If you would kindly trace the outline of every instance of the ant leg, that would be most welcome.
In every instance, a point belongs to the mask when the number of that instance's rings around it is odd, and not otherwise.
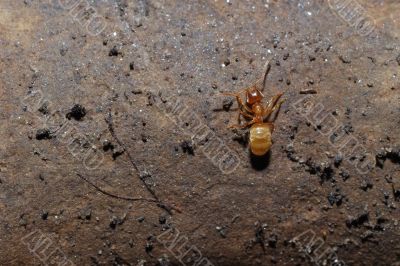
[[[268,116],[272,114],[274,111],[278,110],[278,112],[276,112],[274,118],[273,116],[272,122],[276,120],[277,116],[278,113],[282,103],[286,101],[285,100],[281,100],[271,109],[265,111],[269,111],[264,115],[264,119],[268,118]]]
[[[283,102],[285,102],[285,98],[284,100],[281,100],[272,108],[271,113],[275,111],[276,110],[278,110],[278,113]],[[275,121],[277,117],[277,113],[276,113],[272,121]]]
[[[253,119],[253,116],[244,112],[241,110],[239,110],[239,116],[240,114],[247,118]]]
[[[268,60],[265,65],[265,69],[266,69],[264,74],[262,86],[262,91],[264,91],[265,86],[267,77],[270,71],[271,67],[270,61]]]
[[[274,106],[276,106],[276,104],[279,99],[283,94],[284,93],[279,93],[273,97],[272,98],[268,103],[266,107],[265,108],[263,115],[263,116],[267,116],[271,114],[274,110],[276,110]]]
[[[246,105],[243,102],[239,95],[239,93],[231,93],[227,92],[229,93],[222,93],[223,95],[232,96],[236,97],[236,99],[238,103],[239,107],[243,107],[247,112],[252,113],[253,113],[251,109]]]
[[[227,127],[229,128],[245,128],[253,124],[254,123],[256,122],[252,120],[252,121],[249,122],[245,124],[241,125],[231,125]]]
[[[237,118],[238,125],[239,124],[240,126],[241,122],[241,114],[239,110]]]
[[[241,115],[247,118],[249,118],[253,119],[253,116],[250,115],[246,113],[241,110],[239,110],[237,120],[238,118],[238,125],[242,124],[241,123]]]
[[[258,79],[254,84],[244,90],[247,90],[251,88],[257,87],[257,84],[261,82],[262,80],[262,87],[261,92],[264,91],[265,86],[267,77],[270,71],[271,67],[270,61],[267,61],[265,65],[264,64],[264,69],[265,69],[263,77]]]

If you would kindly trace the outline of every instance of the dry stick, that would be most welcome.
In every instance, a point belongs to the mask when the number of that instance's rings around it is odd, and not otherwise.
[[[141,198],[135,198],[123,196],[116,195],[106,191],[102,189],[89,180],[80,174],[78,172],[77,175],[79,177],[88,183],[92,186],[97,190],[103,194],[114,198],[123,200],[132,201],[140,201],[155,202],[159,202],[155,199]]]
[[[109,110],[108,118],[106,118],[106,123],[108,124],[108,128],[112,136],[122,148],[127,155],[130,162],[139,175],[140,175],[141,172],[137,166],[131,155],[123,143],[118,137],[115,132],[112,120],[112,117],[111,110]],[[157,204],[157,206],[163,209],[169,213],[171,216],[172,214],[171,209],[178,211],[176,212],[181,212],[179,209],[175,208],[164,203],[159,199],[155,192],[146,182],[142,176],[140,176],[140,179],[148,192],[153,196],[154,200]]]
[[[112,120],[112,116],[111,111],[109,111],[108,118],[106,118],[106,121],[108,125],[108,128],[112,136],[122,148],[124,152],[126,152],[127,155],[130,162],[134,168],[136,172],[140,174],[141,172],[134,161],[133,158],[126,148],[124,144],[122,142],[118,137],[115,132]],[[140,176],[140,178],[145,187],[148,191],[153,197],[154,199],[158,200],[158,198],[153,189],[147,184],[142,176]]]

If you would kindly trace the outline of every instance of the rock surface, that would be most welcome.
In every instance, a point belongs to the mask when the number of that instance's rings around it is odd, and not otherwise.
[[[2,0],[0,4],[0,138],[0,265],[74,265],[175,265],[201,263],[205,265],[301,265],[336,261],[351,265],[395,265],[399,262],[400,118],[400,38],[399,2],[387,0],[359,0],[346,7],[340,5],[347,1],[235,1],[116,0],[88,1]],[[262,75],[263,67],[268,59],[272,65],[264,92],[267,99],[279,92],[284,92],[285,101],[276,121],[271,152],[266,157],[256,158],[249,155],[246,130],[234,132],[225,128],[236,121],[237,105],[229,103],[218,93],[238,90],[250,85]],[[191,251],[185,255],[178,247],[185,242]],[[171,242],[178,233],[182,239],[174,246]],[[209,133],[206,137],[200,134],[199,127]],[[315,249],[322,242],[322,249]]]

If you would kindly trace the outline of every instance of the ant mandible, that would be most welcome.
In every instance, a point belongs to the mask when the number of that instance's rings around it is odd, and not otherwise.
[[[251,152],[255,155],[261,156],[267,153],[272,145],[272,141],[271,139],[274,128],[274,122],[277,117],[277,113],[271,121],[268,121],[268,119],[274,111],[279,110],[280,107],[284,100],[279,100],[284,93],[279,93],[270,99],[266,106],[263,106],[262,101],[265,96],[261,93],[264,89],[267,76],[271,68],[269,61],[264,65],[266,69],[263,77],[262,90],[258,90],[257,85],[261,79],[258,80],[251,86],[234,93],[224,92],[223,95],[232,96],[236,97],[239,106],[238,121],[239,124],[230,126],[227,128],[245,128],[251,125],[249,139]],[[246,96],[246,103],[243,103],[242,99],[239,95],[244,92]],[[241,116],[250,121],[242,125],[241,124]]]

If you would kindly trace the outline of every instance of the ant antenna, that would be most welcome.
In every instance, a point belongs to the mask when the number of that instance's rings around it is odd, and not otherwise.
[[[262,85],[262,91],[264,91],[267,77],[269,72],[270,72],[271,66],[269,59],[265,64],[264,66],[265,72]]]

